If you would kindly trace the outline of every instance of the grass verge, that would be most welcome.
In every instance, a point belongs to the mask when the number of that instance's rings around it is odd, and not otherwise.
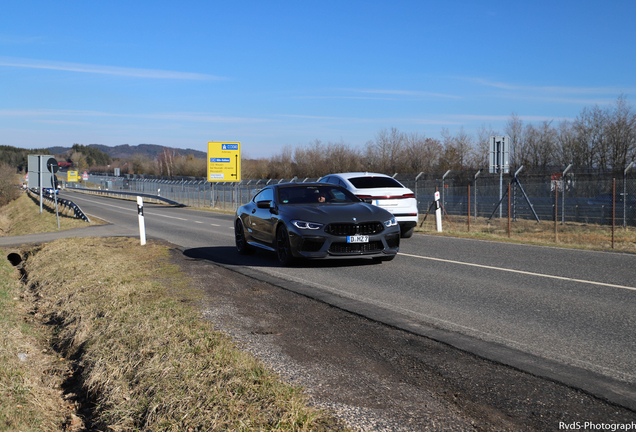
[[[11,266],[5,258],[0,261],[0,431],[25,431],[61,430],[64,425],[69,423],[71,411],[62,397],[61,385],[64,375],[67,371],[67,363],[58,359],[50,349],[46,349],[46,338],[50,331],[34,320],[25,307],[22,285],[19,272]]]
[[[632,227],[616,227],[614,233],[614,241],[612,245],[612,227],[595,224],[571,223],[557,224],[555,233],[555,225],[553,221],[543,221],[539,223],[533,220],[519,220],[510,222],[510,232],[507,219],[494,218],[490,221],[485,218],[471,218],[469,232],[467,217],[452,216],[452,218],[444,216],[442,223],[443,232],[437,232],[434,214],[430,214],[425,218],[421,215],[416,231],[421,233],[506,242],[510,242],[583,249],[636,253],[636,229]]]
[[[60,228],[58,229],[55,210],[43,205],[43,213],[40,215],[39,206],[39,201],[33,199],[27,193],[23,193],[20,197],[0,209],[0,236],[13,236],[59,231],[88,226],[102,224],[103,222],[95,218],[91,219],[91,224],[80,219],[61,213],[59,215]]]
[[[7,357],[2,366],[3,389],[10,394],[0,399],[0,411],[13,430],[29,430],[30,425],[47,425],[44,430],[61,430],[73,422],[77,431],[82,429],[123,431],[128,430],[196,431],[209,430],[282,430],[287,431],[343,430],[334,419],[308,405],[302,389],[286,385],[249,355],[235,348],[230,340],[222,334],[214,331],[211,323],[202,319],[197,308],[191,305],[201,294],[190,289],[186,277],[168,261],[168,247],[152,242],[140,247],[138,240],[121,238],[74,238],[54,241],[31,251],[24,268],[27,276],[22,301],[14,300],[19,275],[2,261],[3,288],[7,293],[2,298],[3,334],[16,333],[25,317],[32,317],[33,342],[42,344],[41,349],[31,348],[34,353],[53,348],[55,352],[47,361],[58,367],[47,366],[46,370],[57,370],[58,383],[47,383],[44,389],[64,388],[67,401],[75,407],[74,417],[53,405],[60,404],[59,397],[44,409],[27,383],[42,380],[42,373],[31,369],[17,358],[20,342],[11,342],[3,352]],[[38,376],[30,380],[19,380],[15,367]],[[72,261],[61,260],[68,250],[82,250]],[[28,418],[16,415],[16,405],[29,408]],[[71,360],[66,374],[64,363],[60,358]],[[31,314],[20,313],[19,303]]]

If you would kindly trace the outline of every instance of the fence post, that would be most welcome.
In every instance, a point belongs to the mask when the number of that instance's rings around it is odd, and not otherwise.
[[[558,242],[557,226],[558,224],[558,181],[556,181],[555,186],[555,194],[554,215],[554,230],[555,242]]]
[[[625,229],[627,225],[626,222],[626,213],[628,197],[626,186],[626,179],[628,171],[631,169],[634,164],[634,162],[630,162],[630,163],[626,168],[624,171],[623,186],[623,226]]]
[[[470,224],[471,214],[470,209],[471,211],[471,206],[470,195],[471,197],[470,185],[468,185],[468,195],[467,193],[468,199],[467,220],[468,222],[468,232],[470,232]]]
[[[572,164],[569,164],[567,168],[563,171],[561,180],[562,180],[563,185],[562,198],[562,219],[561,224],[564,225],[565,217],[565,189],[566,191],[565,178],[566,174],[568,171],[572,166]]]
[[[477,178],[481,172],[483,170],[479,169],[475,175],[474,178],[474,183],[475,187],[474,194],[474,211],[475,223],[477,220],[478,213],[477,206]]]
[[[509,183],[508,186],[508,236],[510,239],[511,235],[511,193],[510,195],[511,187],[511,183]]]
[[[414,190],[415,188],[416,207],[419,209],[418,188],[418,180],[424,173],[425,172],[420,172],[415,178],[415,185]],[[419,210],[418,209],[418,214],[419,212]]]
[[[616,194],[616,180],[614,177],[613,182],[612,203],[612,249],[614,249],[615,233],[615,224],[616,204],[616,200],[615,202]]]
[[[449,170],[443,175],[442,180],[442,207],[445,208],[445,179],[447,175],[452,171],[450,170]]]

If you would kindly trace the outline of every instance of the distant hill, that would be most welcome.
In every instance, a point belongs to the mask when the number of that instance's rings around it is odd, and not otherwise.
[[[153,159],[169,147],[151,144],[141,144],[132,146],[125,144],[112,147],[99,144],[90,144],[86,147],[94,147],[109,155],[112,158],[128,158],[134,155],[142,155]],[[207,153],[203,151],[188,149],[177,149],[169,148],[175,151],[180,155],[184,156],[191,155],[198,159],[207,159]],[[55,155],[64,154],[69,151],[72,147],[49,147],[49,151]]]

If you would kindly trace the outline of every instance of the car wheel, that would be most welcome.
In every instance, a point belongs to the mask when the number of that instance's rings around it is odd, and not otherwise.
[[[410,227],[412,228],[401,228],[401,237],[404,238],[411,238],[414,233],[415,227]]]
[[[244,255],[251,253],[251,248],[246,241],[244,229],[242,221],[239,219],[237,219],[235,225],[235,241],[237,250],[239,254]]]
[[[279,262],[284,266],[289,266],[294,262],[294,258],[292,254],[288,231],[285,225],[280,225],[277,230],[276,239],[276,249]]]

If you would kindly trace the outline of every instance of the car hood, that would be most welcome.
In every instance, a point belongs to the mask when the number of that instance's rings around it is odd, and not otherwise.
[[[330,223],[337,222],[352,222],[355,217],[357,222],[367,222],[374,221],[383,222],[390,219],[394,216],[387,211],[379,207],[364,203],[345,203],[341,204],[317,204],[295,205],[280,206],[280,212],[290,219],[297,219],[306,220],[310,222]]]

